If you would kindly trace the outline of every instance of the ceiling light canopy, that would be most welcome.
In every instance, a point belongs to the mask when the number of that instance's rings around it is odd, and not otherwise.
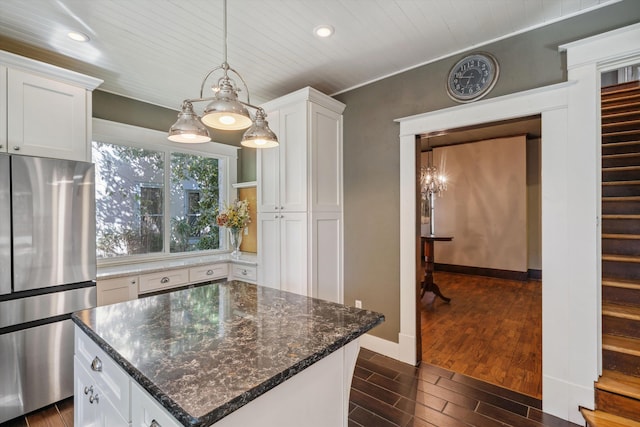
[[[277,136],[269,129],[264,110],[250,103],[249,91],[245,81],[236,70],[230,67],[227,61],[227,0],[223,0],[224,14],[223,27],[224,37],[223,50],[224,56],[223,63],[208,72],[201,83],[200,98],[188,99],[184,100],[176,122],[169,130],[168,139],[175,142],[188,143],[198,143],[207,142],[211,140],[206,126],[221,130],[240,130],[249,128],[244,134],[241,142],[242,146],[257,148],[268,148],[278,146]],[[223,74],[212,87],[213,97],[203,97],[205,83],[216,71]],[[235,81],[229,76],[232,72],[242,83],[247,95],[247,102],[242,101],[237,97],[240,90]],[[210,102],[205,108],[201,118],[193,111],[193,102]],[[248,108],[256,110],[255,118],[251,117]]]
[[[75,41],[82,42],[86,42],[90,40],[89,36],[83,33],[75,31],[71,31],[67,33],[67,36],[71,39]]]
[[[331,36],[334,32],[334,27],[330,25],[320,25],[314,28],[314,34],[319,37],[322,38],[326,38]]]

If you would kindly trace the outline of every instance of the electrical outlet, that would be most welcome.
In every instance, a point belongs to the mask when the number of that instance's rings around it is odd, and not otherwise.
[[[249,231],[247,226],[244,230],[244,235],[249,235]]]
[[[362,308],[362,301],[360,300],[355,300],[355,307],[358,308]]]

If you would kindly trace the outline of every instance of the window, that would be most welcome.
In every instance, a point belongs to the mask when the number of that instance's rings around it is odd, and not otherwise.
[[[228,153],[235,154],[237,148],[214,143],[208,148],[196,150],[191,147],[168,142],[164,133],[117,124],[95,119],[94,124],[94,140],[92,144],[92,157],[95,164],[96,182],[96,239],[98,260],[121,259],[128,257],[146,258],[158,258],[197,251],[215,251],[226,247],[225,233],[221,233],[215,219],[221,201],[228,192],[228,184],[225,179],[229,164]]]

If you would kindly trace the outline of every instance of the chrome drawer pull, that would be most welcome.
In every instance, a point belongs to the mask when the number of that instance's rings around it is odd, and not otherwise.
[[[155,419],[151,421],[150,427],[161,427],[161,426]]]
[[[14,150],[17,151],[21,150],[20,149],[20,146],[14,146]]]
[[[246,276],[248,274],[247,270],[243,270],[242,269],[241,274]]]
[[[165,277],[162,278],[160,282],[163,284],[169,283],[170,282],[170,278],[165,276]]]
[[[84,390],[84,394],[87,395],[90,393],[93,394],[93,386],[86,387],[85,385]]]
[[[207,269],[206,275],[208,275],[209,276],[214,274],[214,271],[210,269],[208,271]]]
[[[93,371],[100,372],[102,371],[102,363],[100,359],[96,356],[92,362],[91,364],[91,368]]]
[[[99,402],[99,397],[97,393],[94,396],[93,394],[89,397],[89,401],[92,405],[95,402],[97,405]]]

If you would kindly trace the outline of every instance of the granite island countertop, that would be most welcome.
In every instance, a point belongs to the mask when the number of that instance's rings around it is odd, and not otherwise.
[[[136,381],[185,426],[207,426],[212,424],[352,341],[385,320],[382,314],[237,281],[203,286],[76,312],[72,317],[74,322]]]

